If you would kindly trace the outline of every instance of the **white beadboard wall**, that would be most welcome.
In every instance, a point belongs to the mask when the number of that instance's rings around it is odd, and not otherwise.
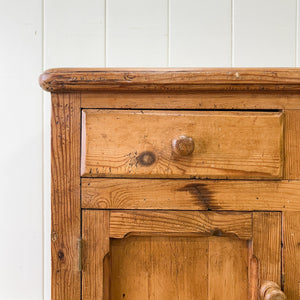
[[[43,154],[43,136],[42,93],[37,84],[37,78],[42,69],[43,57],[43,25],[42,2],[38,0],[16,1],[0,0],[0,96],[1,106],[0,129],[1,144],[0,151],[0,193],[1,197],[0,222],[0,300],[7,300],[24,299],[37,300],[43,299]]]
[[[39,73],[48,68],[59,67],[262,67],[299,67],[299,30],[300,0],[115,0],[14,0],[8,1],[0,0],[0,57],[1,113],[0,126],[1,137],[0,158],[1,173],[0,177],[1,193],[0,232],[1,236],[0,255],[1,259],[0,278],[0,300],[50,300],[50,114],[50,98],[48,93],[42,93],[37,81]]]

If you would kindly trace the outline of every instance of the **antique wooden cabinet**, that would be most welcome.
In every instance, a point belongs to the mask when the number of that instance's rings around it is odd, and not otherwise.
[[[97,299],[126,300],[267,299],[300,299],[300,69],[53,69],[41,74],[40,85],[52,94],[52,234],[52,299],[58,300]]]

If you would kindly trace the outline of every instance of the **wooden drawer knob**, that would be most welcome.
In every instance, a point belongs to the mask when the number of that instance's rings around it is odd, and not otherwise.
[[[190,137],[185,136],[181,136],[177,138],[172,140],[172,149],[175,154],[182,156],[187,156],[192,154],[194,150],[194,142],[192,138]]]
[[[263,283],[260,289],[260,299],[263,300],[285,300],[287,299],[285,295],[281,290],[279,285],[276,283],[272,281],[267,281]]]

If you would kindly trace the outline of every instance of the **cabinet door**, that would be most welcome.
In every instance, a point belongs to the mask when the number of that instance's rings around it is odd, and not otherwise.
[[[202,211],[175,211],[83,210],[83,224],[82,231],[84,246],[83,252],[82,291],[83,299],[142,300],[146,299],[165,300],[174,299],[185,300],[198,299],[258,299],[258,292],[261,285],[265,280],[270,280],[280,285],[281,277],[281,213],[273,212],[224,212]]]

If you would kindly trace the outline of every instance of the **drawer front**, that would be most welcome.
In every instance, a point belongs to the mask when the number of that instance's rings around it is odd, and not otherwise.
[[[283,113],[277,112],[196,111],[103,110],[87,109],[82,111],[82,152],[81,169],[82,176],[89,177],[133,177],[156,178],[213,178],[260,179],[267,178],[278,179],[282,177],[283,154]]]

